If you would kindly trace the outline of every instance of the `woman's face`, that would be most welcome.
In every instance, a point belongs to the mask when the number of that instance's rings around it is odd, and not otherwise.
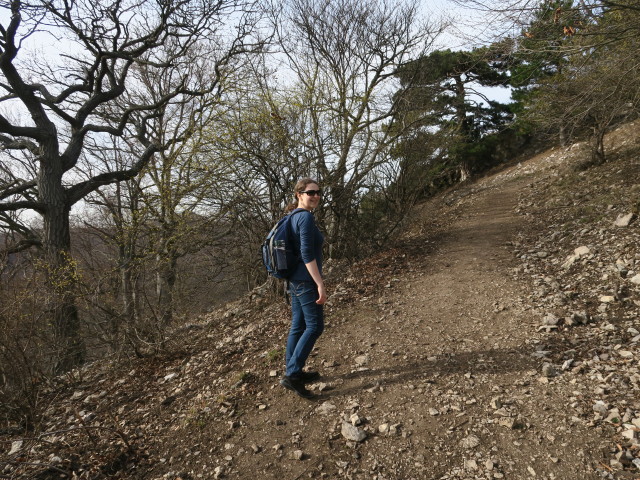
[[[298,199],[298,206],[307,210],[311,210],[315,209],[318,205],[320,201],[321,197],[320,193],[320,189],[318,185],[314,183],[311,183],[306,185],[304,192],[297,193]]]

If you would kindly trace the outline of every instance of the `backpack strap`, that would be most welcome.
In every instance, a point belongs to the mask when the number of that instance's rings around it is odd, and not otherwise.
[[[288,215],[292,217],[296,214],[299,213],[303,212],[307,212],[309,211],[303,208],[297,208],[288,214]],[[292,231],[292,228],[291,223],[292,219],[289,219],[289,221],[287,227],[289,231],[290,235]],[[288,283],[287,285],[287,290],[288,288]],[[297,253],[296,256],[298,256]]]
[[[289,291],[290,285],[289,279],[286,279],[284,283],[284,292],[286,304],[289,305],[287,306],[291,305],[290,295]]]

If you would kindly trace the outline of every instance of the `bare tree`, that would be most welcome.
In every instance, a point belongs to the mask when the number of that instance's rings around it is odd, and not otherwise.
[[[385,0],[338,0],[334,1],[312,0],[291,0],[281,9],[274,9],[273,18],[286,59],[287,67],[295,81],[296,100],[307,112],[306,130],[299,140],[311,169],[306,174],[318,177],[325,187],[328,225],[333,257],[350,254],[351,237],[350,224],[357,216],[359,200],[369,187],[368,178],[375,169],[389,161],[388,149],[402,132],[385,128],[399,107],[392,97],[397,88],[396,70],[411,59],[421,55],[428,49],[439,30],[430,25],[419,23],[418,2],[393,2]]]
[[[74,255],[78,260],[84,273],[82,287],[87,308],[94,320],[91,324],[91,335],[110,347],[112,352],[120,351],[128,344],[139,354],[136,332],[144,322],[145,301],[143,275],[143,266],[149,250],[148,230],[144,227],[149,221],[149,215],[142,200],[144,175],[140,174],[134,178],[99,188],[86,197],[86,207],[81,217],[83,221],[82,235],[76,233],[74,240]],[[123,168],[139,153],[134,142],[128,142],[126,138],[116,138],[112,145],[86,145],[91,153],[91,162],[85,165],[89,173],[101,160],[103,169]],[[106,255],[96,256],[96,248],[107,250]],[[112,286],[106,290],[105,285]]]
[[[640,77],[640,58],[637,54],[637,49],[627,52],[613,49],[592,54],[589,62],[584,62],[580,59],[568,67],[565,75],[551,78],[544,84],[527,109],[525,115],[539,127],[556,131],[561,125],[572,138],[589,138],[591,157],[583,166],[597,165],[607,161],[604,140],[605,135],[612,125],[633,117],[640,111],[640,89],[637,84]]]
[[[226,71],[251,48],[247,43],[255,23],[246,13],[250,5],[235,0],[212,2],[189,0],[132,1],[82,0],[76,2],[12,0],[4,9],[9,11],[10,21],[0,29],[0,68],[5,95],[0,99],[0,107],[21,109],[28,118],[21,120],[0,114],[0,140],[9,166],[0,188],[1,227],[24,232],[21,242],[9,249],[15,251],[37,245],[42,247],[49,265],[49,284],[52,295],[50,318],[62,351],[55,370],[64,371],[83,361],[85,355],[75,297],[76,267],[69,253],[71,243],[69,221],[70,209],[98,187],[134,177],[177,139],[161,145],[150,133],[151,123],[169,104],[187,102],[220,89]],[[142,147],[142,153],[129,164],[82,179],[77,174],[87,140],[122,136],[132,134]],[[69,50],[58,52],[58,62],[20,62],[22,48],[32,35],[43,30],[69,39]],[[160,97],[135,96],[139,86],[133,72],[145,70],[171,71],[171,87]],[[9,212],[33,210],[43,218],[42,234],[15,222]],[[206,85],[193,81],[189,64],[194,61],[210,63],[213,73]],[[236,22],[232,28],[224,26],[230,21]]]
[[[169,102],[155,116],[147,121],[149,139],[154,143],[168,146],[157,153],[155,162],[150,162],[143,172],[143,189],[139,199],[145,206],[148,220],[151,224],[151,248],[155,255],[156,296],[158,313],[158,332],[162,335],[166,327],[172,323],[174,305],[174,291],[177,275],[177,262],[183,256],[191,254],[225,236],[228,226],[217,221],[225,214],[225,206],[220,202],[214,205],[204,202],[222,173],[228,166],[218,161],[212,153],[206,136],[209,129],[214,129],[221,110],[219,92],[214,91],[187,102]],[[160,72],[144,68],[137,75],[141,87],[136,94],[146,103],[156,103],[174,89],[173,71],[165,70]],[[197,91],[205,91],[210,78],[217,76],[207,61],[201,63],[196,56],[189,64],[190,78]],[[229,83],[242,80],[227,74],[224,82]],[[220,231],[214,233],[213,225],[220,226]],[[136,102],[137,98],[128,101]]]

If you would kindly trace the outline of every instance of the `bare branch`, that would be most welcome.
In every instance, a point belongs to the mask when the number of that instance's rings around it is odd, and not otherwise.
[[[30,209],[38,212],[43,213],[46,211],[46,206],[43,202],[27,201],[15,201],[10,203],[0,204],[0,212],[15,211]]]
[[[0,149],[9,150],[27,150],[36,156],[39,153],[38,146],[34,143],[26,139],[22,138],[17,139],[4,136],[5,135],[0,135]]]
[[[18,137],[27,137],[32,138],[35,140],[42,140],[43,138],[42,132],[38,128],[17,126],[10,123],[4,116],[0,114],[0,132],[6,133]],[[15,140],[2,136],[0,140],[6,145],[15,143]]]
[[[0,193],[0,201],[11,196],[20,194],[36,186],[36,181],[34,180],[26,182],[20,180],[16,180],[13,185],[5,187]],[[18,185],[14,184],[18,183]]]
[[[3,249],[3,253],[10,254],[20,253],[21,252],[29,249],[33,247],[41,248],[43,244],[40,240],[34,239],[24,239]]]
[[[102,186],[121,181],[126,181],[136,176],[149,162],[155,153],[160,150],[160,145],[152,144],[144,152],[131,168],[124,170],[125,169],[105,173],[95,176],[68,189],[67,196],[71,205],[76,203],[90,193]]]

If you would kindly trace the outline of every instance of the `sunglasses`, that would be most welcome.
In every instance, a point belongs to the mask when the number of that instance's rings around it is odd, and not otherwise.
[[[322,195],[322,191],[320,190],[306,190],[308,191],[303,191],[299,193],[306,194],[309,196],[320,196]]]

